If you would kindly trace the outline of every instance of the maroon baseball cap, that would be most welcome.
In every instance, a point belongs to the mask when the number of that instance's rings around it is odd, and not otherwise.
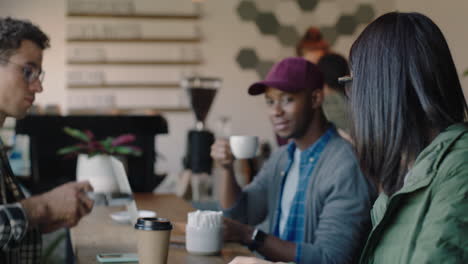
[[[319,88],[323,88],[323,75],[316,65],[300,57],[291,57],[282,60],[274,65],[267,75],[265,80],[252,84],[248,89],[248,93],[251,95],[258,95],[264,93],[267,87],[275,88],[285,92],[294,93],[307,89],[313,90]]]

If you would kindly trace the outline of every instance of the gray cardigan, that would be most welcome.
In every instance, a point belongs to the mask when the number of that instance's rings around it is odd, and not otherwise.
[[[357,260],[370,228],[370,209],[376,194],[375,190],[362,174],[359,168],[357,160],[350,144],[339,136],[335,134],[328,143],[323,151],[311,176],[306,197],[305,228],[304,240],[302,244],[302,254],[300,263],[351,263]],[[281,188],[288,160],[287,147],[283,146],[271,156],[251,183],[244,188],[238,201],[233,207],[224,211],[225,216],[250,225],[257,225],[266,220],[269,227],[268,233],[272,234],[278,220],[278,208]]]

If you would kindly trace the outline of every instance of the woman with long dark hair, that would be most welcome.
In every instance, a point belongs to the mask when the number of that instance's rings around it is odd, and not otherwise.
[[[366,28],[352,46],[350,53],[350,64],[352,75],[352,83],[348,92],[353,123],[352,134],[363,171],[378,187],[381,193],[372,210],[373,228],[361,258],[361,263],[468,263],[468,126],[465,122],[468,114],[468,109],[448,45],[440,29],[426,16],[416,13],[399,13],[393,12],[381,16]]]

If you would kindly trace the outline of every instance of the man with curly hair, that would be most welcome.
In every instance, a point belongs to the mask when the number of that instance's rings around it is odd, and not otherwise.
[[[27,197],[21,189],[18,181],[14,176],[7,158],[4,146],[0,139],[0,264],[31,264],[40,263],[41,247],[41,233],[51,232],[64,227],[71,227],[77,224],[80,219],[91,211],[94,202],[86,196],[86,192],[93,190],[89,182],[67,183],[41,195]],[[36,26],[29,22],[10,18],[0,18],[0,127],[7,117],[23,118],[34,101],[36,93],[43,92],[42,82],[44,75],[42,68],[43,50],[49,47],[49,38]]]

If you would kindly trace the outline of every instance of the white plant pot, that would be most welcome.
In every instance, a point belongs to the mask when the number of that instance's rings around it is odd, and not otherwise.
[[[76,177],[77,181],[84,181],[88,180],[93,187],[95,192],[118,192],[119,188],[118,183],[113,170],[111,160],[109,155],[97,155],[90,158],[87,154],[79,154],[77,162]]]

